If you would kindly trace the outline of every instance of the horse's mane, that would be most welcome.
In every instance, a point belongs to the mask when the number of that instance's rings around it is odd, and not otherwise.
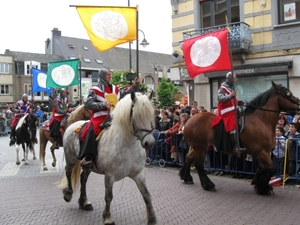
[[[17,124],[16,129],[16,130],[22,126],[24,122],[24,121],[29,114],[25,114],[24,116],[20,118]]]
[[[147,96],[136,92],[136,96],[137,100],[134,104],[132,118],[134,118],[137,124],[141,123],[144,121],[149,121],[149,123],[153,124],[154,118],[154,110],[151,102]],[[116,124],[120,127],[124,127],[127,129],[132,129],[132,126],[130,118],[131,111],[132,105],[131,95],[127,94],[124,98],[119,101],[114,110],[113,114],[112,127],[115,123]]]
[[[74,111],[69,114],[68,120],[75,121],[75,117],[83,110],[84,105],[81,105],[74,110]]]
[[[245,115],[247,115],[252,114],[255,110],[256,109],[264,106],[270,97],[270,96],[274,94],[276,90],[275,89],[273,86],[270,89],[262,93],[261,93],[248,103],[246,108],[245,111]]]

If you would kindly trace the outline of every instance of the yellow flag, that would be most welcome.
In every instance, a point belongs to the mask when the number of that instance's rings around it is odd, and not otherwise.
[[[105,51],[118,45],[136,40],[136,17],[137,7],[120,7],[82,6],[76,6],[77,11],[80,17],[93,45],[101,52]]]

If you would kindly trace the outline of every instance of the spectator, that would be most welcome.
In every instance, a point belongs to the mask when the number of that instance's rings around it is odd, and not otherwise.
[[[180,125],[181,124],[180,119],[178,114],[175,114],[174,117],[174,125],[169,129],[165,131],[165,134],[169,136],[168,141],[166,142],[170,143],[171,147],[171,151],[170,149],[171,155],[171,160],[173,160],[174,164],[177,160],[176,145],[176,135],[178,132]]]
[[[160,110],[158,109],[154,109],[155,119],[155,129],[158,130],[160,129],[159,122],[161,119],[160,114]]]
[[[192,104],[192,108],[198,108],[198,102],[197,101],[193,101]]]
[[[289,128],[288,122],[287,121],[283,114],[280,114],[279,117],[277,125],[277,127],[281,127],[283,128],[285,133],[288,132]]]
[[[194,107],[191,109],[191,116],[192,116],[198,113],[198,108]]]
[[[173,107],[169,107],[167,110],[169,119],[170,119],[170,123],[172,127],[174,120],[174,111],[175,111]]]
[[[168,116],[169,115],[167,111],[165,111],[162,113],[162,117],[160,121],[159,122],[159,131],[165,131],[171,128],[172,125],[171,124],[170,120]]]
[[[298,149],[299,147],[300,141],[300,140],[297,140],[298,142],[298,148],[297,147],[296,139],[295,141],[294,138],[300,138],[300,134],[296,131],[297,129],[297,125],[294,123],[290,123],[289,127],[289,131],[285,133],[285,136],[288,140],[288,144],[287,142],[288,148],[288,155],[289,159],[288,164],[288,174],[291,176],[295,174],[296,172],[296,167],[297,157],[296,159]]]
[[[286,143],[286,139],[283,135],[284,133],[284,129],[281,127],[277,127],[276,130],[276,144],[272,152],[273,160],[273,166],[276,170],[276,173],[282,175],[283,173],[283,169],[284,155]]]
[[[6,128],[5,123],[6,125],[6,120],[5,116],[1,111],[0,116],[0,135],[5,135]]]
[[[190,117],[189,114],[185,113],[184,113],[180,115],[180,126],[178,130],[178,140],[179,144],[178,153],[179,163],[182,163],[183,161],[183,156],[186,155],[187,152],[189,148],[188,143],[187,143],[182,135],[183,133],[185,124]]]

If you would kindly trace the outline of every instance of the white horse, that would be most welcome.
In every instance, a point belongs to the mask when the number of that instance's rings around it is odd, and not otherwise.
[[[113,119],[110,127],[104,131],[98,143],[98,155],[96,160],[96,164],[91,171],[100,174],[104,174],[105,178],[105,200],[106,204],[103,213],[103,218],[104,224],[114,224],[110,211],[110,206],[113,196],[112,190],[114,182],[118,181],[126,177],[129,177],[134,180],[145,201],[147,212],[148,225],[156,224],[156,217],[153,208],[150,194],[146,186],[144,170],[146,155],[145,148],[151,148],[155,142],[152,132],[151,125],[154,119],[153,108],[151,101],[147,96],[138,94],[132,92],[119,101],[113,113]],[[73,131],[83,124],[87,121],[78,121],[69,126],[65,132],[63,139],[64,150],[66,162],[65,173],[63,178],[59,186],[63,191],[63,197],[68,203],[72,197],[73,191],[79,184],[79,176],[81,185],[81,193],[78,201],[80,208],[87,210],[93,210],[92,204],[88,201],[86,193],[86,183],[91,170],[85,168],[81,171],[80,160],[76,159],[80,151],[79,135]]]
[[[37,117],[33,114],[25,114],[24,116],[20,118],[16,126],[16,155],[16,164],[20,166],[19,152],[19,148],[21,144],[22,146],[24,156],[22,160],[23,161],[25,161],[25,165],[28,165],[28,155],[29,149],[33,154],[33,160],[37,159],[36,158],[34,147],[34,139],[36,135],[36,131]]]

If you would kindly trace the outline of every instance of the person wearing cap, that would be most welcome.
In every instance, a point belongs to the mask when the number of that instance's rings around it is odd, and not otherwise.
[[[51,145],[51,150],[56,149],[58,149],[61,143],[61,132],[63,132],[67,122],[67,114],[73,111],[74,109],[79,103],[77,100],[77,102],[73,104],[69,103],[67,96],[67,93],[65,88],[61,88],[60,91],[59,95],[55,98],[53,102],[52,113],[52,117],[49,124],[50,132],[50,136],[54,139],[52,147]]]
[[[32,108],[35,106],[28,100],[28,95],[25,93],[24,93],[21,100],[17,101],[15,105],[12,110],[15,114],[11,125],[11,129],[10,140],[9,144],[10,146],[14,145],[16,141],[15,136],[15,129],[18,122],[20,118],[24,116],[26,113],[30,113]],[[37,139],[35,136],[35,141],[37,144]],[[33,97],[32,100],[33,101],[34,101]]]
[[[80,152],[77,158],[81,160],[81,167],[91,168],[93,165],[93,160],[97,154],[97,141],[95,140],[97,136],[101,131],[100,125],[105,121],[109,120],[111,111],[111,107],[115,107],[105,99],[105,96],[109,94],[115,94],[118,101],[127,94],[133,92],[137,92],[139,89],[140,80],[139,77],[136,77],[133,84],[130,88],[125,91],[118,90],[118,87],[110,83],[112,78],[112,71],[108,68],[101,68],[99,71],[99,80],[97,86],[93,86],[90,90],[85,105],[87,109],[91,110],[92,114],[91,120],[88,123],[83,130],[81,139]]]
[[[236,108],[234,107],[239,104],[238,103],[236,96],[236,92],[234,89],[234,84],[237,80],[236,75],[229,71],[226,75],[226,81],[222,83],[218,90],[217,98],[218,100],[218,114],[214,119],[212,124],[212,128],[213,127],[220,123],[221,120],[223,120],[225,131],[230,134],[230,140],[232,144],[234,152],[239,150],[238,146],[235,133],[237,124],[236,123],[235,112]]]

